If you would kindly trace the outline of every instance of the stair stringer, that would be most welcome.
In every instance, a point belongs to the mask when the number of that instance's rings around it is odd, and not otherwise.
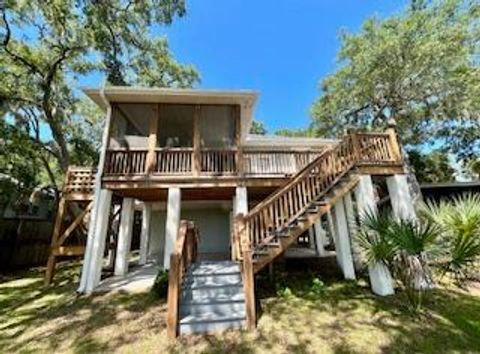
[[[346,174],[348,181],[343,183],[339,182],[332,187],[326,195],[328,202],[324,205],[319,206],[317,212],[313,213],[306,213],[305,220],[297,221],[297,226],[289,230],[288,235],[282,236],[277,236],[279,241],[277,244],[273,243],[267,246],[258,247],[253,250],[253,255],[257,257],[253,259],[253,269],[254,273],[258,272],[285,252],[290,245],[297,240],[298,237],[315,224],[316,221],[323,215],[329,212],[339,198],[341,198],[355,187],[359,179],[357,174],[350,172]],[[310,206],[314,204],[314,200],[310,205]],[[294,222],[298,217],[291,221]],[[267,251],[265,254],[265,248]]]

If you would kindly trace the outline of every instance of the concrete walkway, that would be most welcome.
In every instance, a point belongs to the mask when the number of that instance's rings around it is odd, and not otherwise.
[[[156,276],[160,268],[155,264],[147,264],[143,266],[136,266],[124,276],[115,276],[104,279],[95,290],[95,292],[111,292],[124,291],[130,293],[136,293],[149,291],[153,285]]]

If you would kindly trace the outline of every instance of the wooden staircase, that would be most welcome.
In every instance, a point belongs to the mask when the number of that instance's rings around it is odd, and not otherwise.
[[[248,329],[254,329],[256,322],[254,283],[254,275],[279,256],[323,215],[329,211],[339,199],[352,190],[358,181],[358,175],[362,173],[375,174],[375,171],[397,171],[402,164],[401,156],[394,129],[390,128],[386,133],[358,133],[346,135],[338,145],[322,153],[302,169],[288,182],[257,205],[246,215],[239,214],[235,220],[232,247],[233,261],[240,263],[241,283],[243,287],[241,320]],[[206,320],[190,321],[191,312],[198,305],[195,301],[184,303],[185,318],[181,319],[181,292],[188,293],[191,289],[184,283],[196,261],[196,250],[198,239],[198,229],[190,222],[182,221],[176,246],[170,262],[167,326],[168,337],[175,338],[183,324],[186,332],[199,330],[192,323],[204,330],[206,323],[213,326],[210,322],[220,321],[210,315],[211,303],[201,303],[206,309],[201,309]],[[230,328],[236,327],[228,316]]]
[[[338,145],[324,152],[300,171],[288,182],[244,215],[240,214],[236,218],[233,238],[234,256],[242,264],[246,303],[247,327],[254,328],[256,320],[255,316],[254,275],[279,256],[323,215],[333,207],[337,200],[353,189],[357,182],[359,173],[375,174],[371,171],[390,170],[403,164],[394,128],[390,128],[386,133],[356,133],[346,135]]]
[[[399,154],[393,147],[390,134],[349,134],[335,147],[324,152],[295,175],[287,184],[280,188],[255,207],[246,215],[241,215],[236,218],[235,238],[236,256],[238,260],[243,260],[243,253],[249,250],[252,254],[253,270],[255,274],[284,252],[296,239],[313,225],[315,221],[332,208],[336,201],[351,190],[357,182],[358,167],[363,164],[385,165],[398,164]]]

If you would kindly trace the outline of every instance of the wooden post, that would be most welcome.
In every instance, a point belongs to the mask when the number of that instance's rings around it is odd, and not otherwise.
[[[400,163],[402,160],[402,156],[398,139],[396,131],[396,123],[392,118],[388,123],[387,133],[389,136],[389,141],[390,151],[395,162],[396,162]]]
[[[146,160],[146,174],[151,174],[155,168],[156,162],[155,150],[157,143],[157,136],[158,124],[160,112],[160,104],[154,106],[153,115],[150,120],[149,130],[148,145],[148,150]]]
[[[60,235],[63,220],[63,216],[65,211],[65,204],[66,202],[63,196],[62,196],[59,203],[55,221],[51,243],[51,247],[46,269],[44,284],[46,286],[50,285],[53,278],[56,262],[56,256],[54,250],[58,245],[58,239]],[[69,172],[67,171],[67,181]]]
[[[348,129],[348,134],[351,136],[353,149],[354,150],[353,152],[356,161],[361,161],[363,157],[362,155],[361,146],[360,142],[359,137],[356,132],[352,129],[350,129],[349,131]]]
[[[180,290],[178,286],[179,272],[180,272],[179,265],[180,262],[179,255],[173,253],[170,258],[169,281],[167,303],[167,336],[171,339],[175,339],[177,335],[178,319],[179,297],[179,292]]]
[[[248,250],[243,252],[243,261],[242,263],[243,267],[242,271],[243,275],[244,289],[245,295],[246,317],[246,326],[248,331],[254,330],[256,326],[256,316],[255,301],[254,278],[252,258],[252,250]]]
[[[200,114],[201,106],[196,104],[194,109],[193,130],[193,155],[192,157],[193,175],[196,176],[200,175],[201,169],[201,147],[200,124]]]
[[[236,158],[236,165],[237,173],[239,177],[243,177],[244,173],[243,148],[241,142],[241,108],[238,104],[234,109],[235,129],[235,136]]]

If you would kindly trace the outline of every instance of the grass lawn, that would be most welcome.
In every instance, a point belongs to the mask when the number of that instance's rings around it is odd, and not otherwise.
[[[214,335],[184,337],[173,343],[167,341],[165,326],[165,302],[148,293],[140,294],[108,294],[77,298],[72,280],[78,281],[78,266],[62,266],[55,279],[57,285],[46,290],[42,286],[42,272],[35,270],[0,278],[0,353],[50,353],[54,352],[87,353],[116,351],[126,353],[251,353],[480,353],[480,291],[463,291],[456,289],[437,289],[426,299],[425,310],[419,317],[412,316],[404,307],[401,295],[385,298],[377,298],[370,293],[366,285],[328,280],[324,286],[312,286],[312,276],[290,276],[289,289],[278,294],[268,288],[260,289],[262,311],[256,332],[228,332]]]

